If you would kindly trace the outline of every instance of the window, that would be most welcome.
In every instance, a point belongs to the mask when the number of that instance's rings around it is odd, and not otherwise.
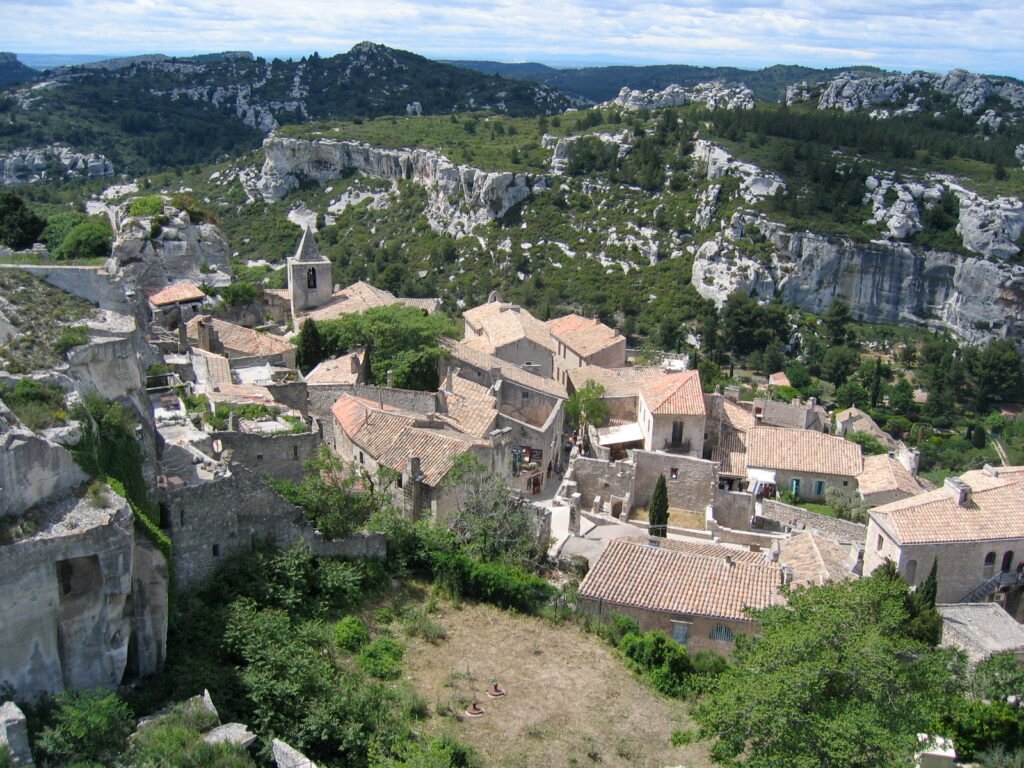
[[[361,465],[364,464],[364,455],[362,451],[360,451],[359,454],[359,462]]]
[[[293,450],[293,459],[297,460],[299,457],[299,452],[297,444],[292,446]]]
[[[262,461],[263,459],[263,454],[260,453],[256,455],[256,459],[259,461]]]
[[[220,549],[218,544],[214,544],[213,546],[212,544],[212,556],[215,557],[219,557],[220,555]]]
[[[843,486],[846,487],[848,487],[849,483],[849,481],[845,480],[843,482]]]
[[[670,470],[670,479],[674,481],[678,479],[678,468],[673,466]]]
[[[682,443],[684,425],[682,421],[674,421],[672,425],[672,436],[671,438],[672,444],[677,445]]]
[[[524,402],[528,400],[530,396],[530,395],[529,391],[525,390],[522,393],[522,399]]]
[[[180,526],[184,527],[185,523],[185,517],[184,510],[179,511],[179,518]]]
[[[716,625],[713,630],[709,634],[709,638],[713,640],[733,642],[734,638],[734,635],[731,629],[723,625]]]
[[[993,576],[996,556],[995,552],[990,552],[986,554],[984,561],[983,574],[983,579],[988,579]]]
[[[1004,573],[1010,572],[1013,562],[1014,554],[1011,550],[1003,554],[1001,568],[1001,572]]]
[[[800,490],[800,478],[793,478],[791,481],[790,490],[795,496],[799,496]]]
[[[306,273],[307,283],[307,289],[317,289],[317,276],[315,268],[309,268]]]
[[[403,487],[403,476],[400,474],[398,474],[397,479],[397,488],[402,489]]]
[[[822,480],[816,480],[814,483],[814,492],[815,496],[820,497],[824,496],[825,492],[825,482]]]
[[[690,632],[692,626],[691,622],[673,621],[671,622],[672,630],[672,639],[684,646],[687,645]]]
[[[880,551],[883,547],[883,537],[882,535],[878,535],[876,543],[876,550]]]
[[[913,586],[916,582],[916,570],[917,564],[916,560],[909,560],[906,565],[905,572],[905,579],[909,585]]]

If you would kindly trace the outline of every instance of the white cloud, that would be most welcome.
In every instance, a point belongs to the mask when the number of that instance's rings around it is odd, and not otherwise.
[[[875,0],[722,0],[708,4],[684,0],[569,0],[548,3],[528,0],[278,0],[0,0],[0,49],[33,52],[126,54],[154,52],[181,54],[230,49],[251,50],[258,54],[301,55],[318,49],[322,56],[345,50],[364,38],[437,57],[553,61],[600,56],[609,60],[762,66],[780,62],[821,66],[866,62],[885,67],[943,71],[958,66],[985,72],[1024,76],[1024,5],[1017,0],[993,0],[983,3],[920,0],[880,3]]]

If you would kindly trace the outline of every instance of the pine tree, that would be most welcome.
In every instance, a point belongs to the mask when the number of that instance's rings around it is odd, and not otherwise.
[[[667,485],[664,474],[660,474],[656,484],[650,502],[648,515],[649,519],[649,535],[663,538],[667,537],[668,511]]]
[[[307,320],[303,324],[298,337],[296,355],[296,361],[299,368],[305,374],[323,360],[323,341],[316,322],[312,320]]]

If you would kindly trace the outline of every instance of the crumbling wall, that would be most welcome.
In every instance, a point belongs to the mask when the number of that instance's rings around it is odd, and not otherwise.
[[[92,303],[103,309],[107,309],[129,315],[135,314],[130,297],[126,296],[124,287],[120,280],[114,278],[102,267],[91,266],[43,265],[17,264],[16,268],[34,275],[51,285]]]
[[[634,505],[644,507],[648,505],[659,475],[665,475],[669,507],[704,514],[714,500],[717,483],[717,463],[685,456],[639,451],[633,451],[632,457],[636,467],[633,501]]]
[[[127,672],[142,675],[154,673],[162,662],[166,628],[166,565],[157,551],[146,552],[147,562],[135,566],[137,547],[131,510],[123,499],[108,491],[106,507],[98,507],[94,500],[67,498],[45,509],[38,534],[0,548],[0,652],[0,679],[10,682],[21,697],[30,698],[71,688],[115,687],[125,679]],[[128,668],[129,647],[156,649],[160,652],[137,658],[133,669]],[[138,582],[146,582],[147,596],[133,594]]]
[[[322,441],[319,434],[310,433],[296,434],[265,435],[234,431],[218,431],[210,434],[215,447],[220,442],[221,453],[213,455],[218,459],[230,452],[230,461],[243,465],[259,475],[281,480],[299,481],[303,477],[303,464],[316,456]]]
[[[364,384],[349,385],[308,386],[308,414],[317,418],[321,423],[327,425],[332,419],[331,408],[341,394],[348,394],[374,402],[425,415],[437,411],[435,393],[382,387]]]
[[[582,508],[588,510],[592,508],[597,497],[601,498],[603,504],[607,503],[612,496],[630,501],[633,497],[634,467],[627,462],[612,462],[582,457],[573,459],[571,475],[565,479],[575,481],[577,490],[581,495]]]
[[[27,510],[49,499],[66,494],[86,481],[88,476],[80,469],[68,450],[19,426],[11,427],[5,417],[14,418],[0,401],[0,517],[20,515]]]

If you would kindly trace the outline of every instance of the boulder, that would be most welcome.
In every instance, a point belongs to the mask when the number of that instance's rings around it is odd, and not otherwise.
[[[286,743],[275,738],[272,742],[272,752],[277,768],[317,768],[316,764],[314,763],[301,753],[290,746]]]
[[[211,744],[226,743],[235,744],[247,748],[256,741],[256,735],[250,732],[246,725],[238,723],[228,723],[214,728],[203,735],[203,741]]]
[[[9,701],[0,705],[0,746],[6,745],[10,751],[12,759],[12,765],[19,768],[34,765],[29,740],[27,722],[22,710],[13,702]]]

